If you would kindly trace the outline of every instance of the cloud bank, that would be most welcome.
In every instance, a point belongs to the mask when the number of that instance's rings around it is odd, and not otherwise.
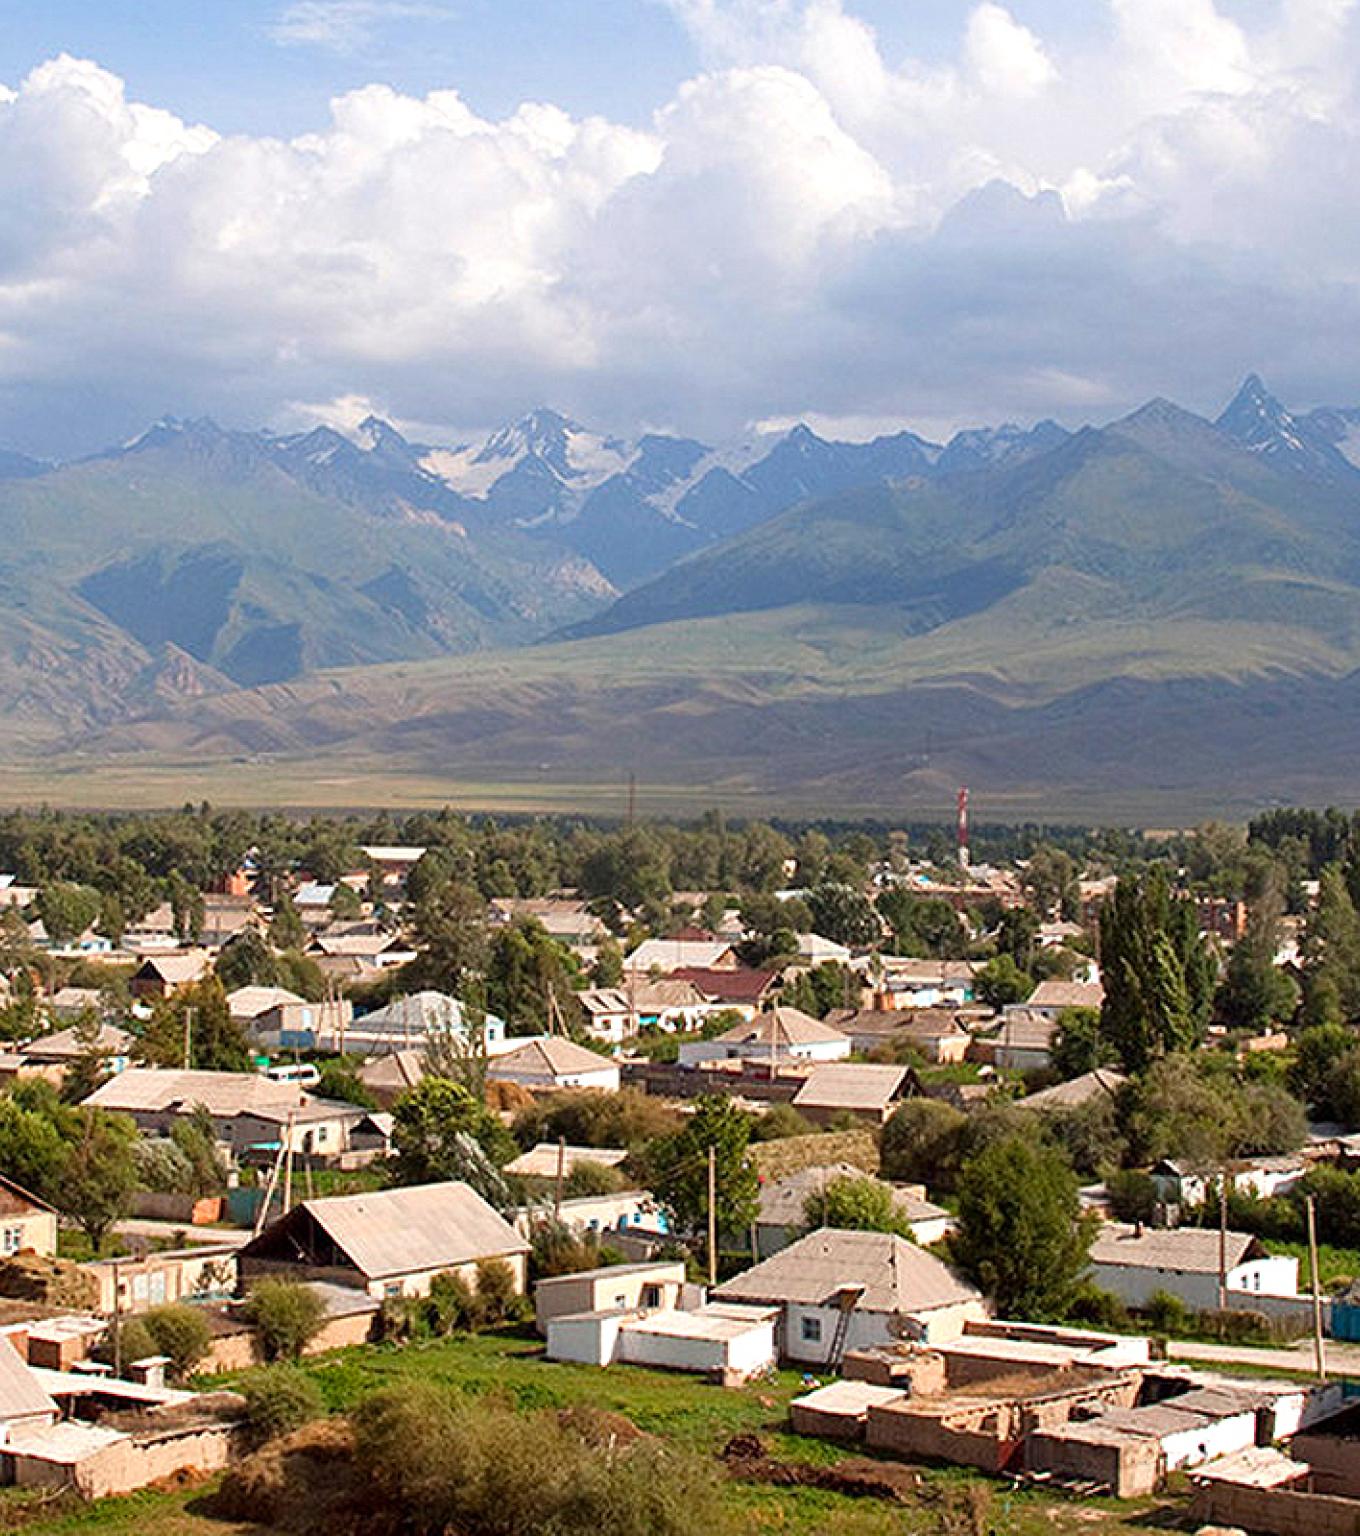
[[[1354,0],[1279,0],[1248,26],[1210,0],[1107,0],[1104,33],[1080,52],[1063,51],[995,0],[967,11],[950,61],[889,60],[871,28],[842,0],[670,0],[705,62],[642,129],[530,102],[502,121],[480,119],[452,87],[416,99],[379,82],[338,98],[314,132],[290,141],[223,135],[128,98],[121,81],[96,63],[60,56],[0,94],[0,438],[57,453],[88,446],[166,409],[282,423],[363,397],[404,421],[482,425],[544,400],[611,427],[670,426],[715,435],[756,419],[797,415],[934,422],[1106,414],[1161,390],[1207,405],[1252,366],[1302,401],[1360,399],[1359,27]],[[302,29],[365,27],[376,3],[293,5],[282,20]]]

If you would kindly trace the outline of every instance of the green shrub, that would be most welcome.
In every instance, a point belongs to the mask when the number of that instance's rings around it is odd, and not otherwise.
[[[522,1307],[514,1270],[503,1259],[480,1260],[476,1266],[477,1282],[475,1296],[477,1326],[485,1327],[496,1326],[518,1316]]]
[[[170,1372],[176,1379],[183,1380],[190,1376],[210,1350],[213,1332],[202,1312],[185,1305],[170,1304],[154,1308],[144,1316],[145,1325],[155,1346],[154,1352],[169,1357]]]
[[[1108,1330],[1119,1330],[1128,1326],[1129,1320],[1127,1307],[1119,1297],[1087,1281],[1079,1288],[1069,1308],[1069,1319],[1092,1327]]]
[[[242,1381],[240,1390],[246,1401],[245,1421],[250,1438],[257,1444],[292,1431],[325,1414],[324,1402],[319,1387],[305,1371],[292,1364],[278,1363],[250,1373]]]
[[[247,1297],[245,1313],[256,1333],[262,1354],[267,1361],[298,1360],[321,1328],[325,1315],[325,1306],[318,1293],[303,1284],[281,1279],[263,1279],[254,1286]]]
[[[1177,1297],[1160,1289],[1151,1296],[1146,1309],[1149,1320],[1157,1333],[1169,1336],[1184,1335],[1190,1325],[1190,1314],[1184,1303]]]
[[[731,1527],[714,1471],[695,1460],[649,1440],[607,1452],[593,1447],[552,1413],[519,1414],[499,1404],[477,1401],[421,1381],[382,1391],[363,1402],[353,1415],[356,1466],[374,1511],[381,1511],[386,1528],[421,1533],[464,1531],[483,1536],[520,1536],[527,1532],[551,1532],[555,1536],[688,1536],[700,1529],[708,1536],[725,1536]]]
[[[142,1316],[133,1316],[123,1320],[116,1328],[118,1348],[115,1352],[115,1325],[111,1324],[92,1352],[97,1360],[110,1364],[114,1363],[116,1353],[124,1369],[131,1362],[161,1353]]]

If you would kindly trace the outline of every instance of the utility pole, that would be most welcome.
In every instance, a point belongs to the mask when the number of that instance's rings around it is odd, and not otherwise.
[[[194,1014],[194,1006],[186,1005],[184,1012],[183,1059],[183,1066],[187,1071],[191,1066],[192,1031]]]
[[[717,1226],[716,1203],[716,1146],[710,1145],[708,1149],[707,1172],[707,1234],[709,1283],[710,1289],[717,1284]]]
[[[285,1132],[286,1141],[284,1169],[283,1215],[287,1215],[291,1209],[292,1200],[293,1150],[295,1115],[290,1113],[287,1120]]]
[[[554,1222],[560,1222],[565,1170],[565,1136],[559,1136],[558,1141],[556,1174],[555,1181],[554,1214]]]
[[[1218,1265],[1218,1305],[1220,1312],[1227,1309],[1227,1172],[1226,1165],[1220,1168],[1219,1187],[1219,1242]]]
[[[112,1263],[113,1298],[113,1371],[115,1376],[122,1377],[122,1349],[123,1345],[121,1327],[122,1318],[119,1265],[118,1260],[114,1259]]]
[[[1325,1351],[1323,1336],[1318,1250],[1317,1246],[1314,1196],[1308,1194],[1306,1201],[1308,1239],[1309,1247],[1314,1345],[1316,1369],[1319,1380],[1325,1382],[1327,1378]]]

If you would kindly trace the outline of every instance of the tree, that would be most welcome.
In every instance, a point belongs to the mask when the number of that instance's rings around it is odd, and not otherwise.
[[[1116,1057],[1115,1048],[1102,1032],[1100,1010],[1092,1008],[1069,1008],[1061,1011],[1058,1018],[1058,1027],[1051,1049],[1052,1065],[1065,1081],[1114,1063]]]
[[[1341,1020],[1348,1020],[1360,1013],[1360,918],[1339,866],[1331,864],[1320,871],[1318,899],[1305,927],[1303,954],[1305,969],[1305,994],[1310,1003],[1315,988],[1324,987],[1324,996],[1334,1000]],[[1309,1022],[1322,1022],[1321,1010],[1315,1004],[1308,1007]]]
[[[363,910],[361,898],[351,886],[342,882],[335,884],[328,904],[332,917],[338,920],[351,920],[361,918]]]
[[[270,944],[255,927],[245,927],[224,946],[216,962],[216,973],[225,991],[230,993],[248,985],[271,986],[278,985],[278,963]]]
[[[892,930],[893,953],[911,956],[932,956],[942,958],[960,958],[964,950],[964,933],[958,914],[952,905],[941,898],[923,898],[899,887],[881,893],[876,903],[879,916]]]
[[[181,943],[196,943],[201,939],[206,919],[206,904],[201,890],[176,870],[170,876],[170,900],[175,931]]]
[[[578,1022],[580,1013],[573,986],[580,969],[570,950],[549,935],[541,923],[532,918],[524,918],[496,931],[490,942],[485,981],[487,1006],[522,1033],[544,1033],[552,1027],[551,1004],[570,1025]]]
[[[1331,1114],[1347,1128],[1360,1126],[1360,1046],[1352,1046],[1337,1058],[1327,1075],[1325,1089],[1325,1100]]]
[[[297,1361],[319,1331],[325,1318],[325,1304],[315,1290],[302,1284],[282,1279],[262,1279],[253,1287],[246,1298],[245,1315],[255,1331],[265,1361]]]
[[[592,969],[592,981],[597,988],[608,988],[617,987],[622,984],[624,975],[624,958],[622,949],[615,937],[607,936],[597,946],[595,959]]]
[[[61,1095],[66,1101],[74,1103],[82,1101],[105,1081],[109,1075],[108,1055],[100,1046],[102,1023],[97,1012],[91,1008],[82,1010],[72,1027],[78,1053],[64,1072],[61,1087]]]
[[[924,1183],[932,1187],[950,1188],[957,1173],[963,1132],[968,1119],[964,1113],[939,1100],[912,1098],[893,1111],[882,1132],[880,1150],[882,1172],[886,1178],[899,1181]]]
[[[1305,1102],[1317,1106],[1324,1119],[1330,1111],[1329,1082],[1335,1064],[1355,1043],[1354,1035],[1338,1021],[1304,1028],[1296,1038],[1293,1061],[1287,1075],[1288,1084],[1293,1092]]]
[[[1008,956],[1020,972],[1030,972],[1035,960],[1040,924],[1038,916],[1026,907],[1015,907],[1003,910],[998,926],[995,940],[998,955]]]
[[[1126,1071],[1140,1072],[1161,1055],[1197,1045],[1208,1019],[1216,977],[1215,964],[1200,935],[1194,906],[1188,899],[1173,897],[1163,868],[1155,866],[1144,876],[1122,878],[1101,911],[1101,953],[1105,995],[1102,1007],[1102,1032],[1118,1052]]]
[[[228,1168],[218,1144],[211,1115],[203,1105],[197,1105],[188,1118],[177,1118],[170,1129],[170,1140],[182,1157],[188,1170],[188,1183],[183,1192],[199,1197],[219,1195],[228,1187]]]
[[[76,1221],[97,1253],[110,1227],[130,1210],[132,1196],[138,1184],[133,1148],[138,1134],[131,1119],[88,1107],[72,1111],[72,1132],[60,1178],[59,1209]]]
[[[810,1193],[804,1205],[803,1219],[809,1229],[821,1227],[891,1233],[910,1238],[910,1225],[896,1204],[894,1192],[890,1186],[870,1176],[843,1174],[833,1179],[821,1190]]]
[[[503,1125],[463,1085],[441,1078],[428,1076],[397,1100],[393,1113],[394,1177],[397,1183],[410,1185],[462,1179],[497,1208],[505,1209],[510,1203],[509,1190],[499,1168],[514,1155],[515,1145]]]
[[[974,977],[974,991],[976,996],[989,1006],[998,1009],[1023,1001],[1034,989],[1033,979],[1019,969],[1011,955],[1001,954],[989,961],[977,971]]]
[[[859,993],[860,979],[847,967],[833,961],[828,961],[799,974],[792,982],[787,983],[781,995],[781,1001],[784,1005],[797,1008],[815,1018],[824,1018],[834,1008],[850,1006]]]
[[[96,888],[68,881],[58,881],[40,888],[36,902],[38,914],[50,939],[59,946],[67,945],[79,937],[97,921],[101,908],[101,894]]]
[[[1279,923],[1284,911],[1284,890],[1278,874],[1267,880],[1252,906],[1246,931],[1233,947],[1215,1005],[1219,1017],[1231,1027],[1260,1032],[1293,1015],[1299,997],[1292,980],[1274,965],[1279,939]]]
[[[1068,919],[1076,918],[1079,907],[1079,873],[1076,863],[1069,854],[1049,844],[1042,844],[1034,849],[1026,863],[1023,876],[1024,889],[1037,910],[1045,918],[1055,915]]]
[[[151,1020],[142,1035],[142,1053],[157,1065],[220,1071],[246,1071],[252,1067],[252,1049],[244,1025],[232,1017],[222,981],[212,974],[156,1003]],[[189,1041],[189,1060],[185,1060],[185,1039]]]
[[[307,935],[305,926],[291,895],[283,891],[275,902],[269,928],[269,938],[274,947],[281,950],[299,949],[305,944]]]
[[[470,979],[480,979],[487,958],[486,903],[477,889],[454,880],[425,892],[415,904],[411,922],[420,956],[416,964],[417,978],[422,985],[463,997]]]
[[[1091,1222],[1081,1214],[1076,1178],[1059,1151],[1023,1136],[1010,1136],[986,1148],[962,1171],[958,1192],[958,1223],[953,1249],[960,1266],[993,1300],[1000,1316],[1034,1320],[1065,1315],[1087,1267],[1093,1233]]]
[[[54,1205],[66,1163],[67,1146],[52,1116],[20,1103],[16,1095],[3,1095],[0,1101],[0,1172],[31,1193]],[[44,1083],[42,1087],[50,1092],[50,1085]]]
[[[751,1119],[722,1094],[700,1095],[684,1128],[655,1148],[652,1186],[683,1232],[703,1232],[708,1218],[708,1149],[714,1148],[716,1179],[716,1219],[719,1232],[745,1232],[756,1215],[759,1178],[749,1154]]]
[[[871,901],[859,890],[849,884],[828,882],[808,891],[807,904],[812,916],[814,931],[823,937],[851,947],[867,947],[881,941],[883,925]]]

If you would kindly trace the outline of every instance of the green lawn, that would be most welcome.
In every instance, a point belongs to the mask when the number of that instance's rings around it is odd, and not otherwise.
[[[737,1432],[756,1431],[774,1455],[823,1465],[847,1453],[828,1443],[796,1437],[786,1430],[787,1403],[801,1388],[798,1374],[784,1371],[774,1380],[735,1390],[716,1387],[690,1377],[618,1365],[607,1370],[545,1361],[536,1338],[505,1332],[410,1347],[365,1347],[338,1352],[307,1364],[333,1410],[345,1409],[384,1386],[415,1379],[435,1381],[468,1393],[501,1395],[521,1409],[553,1408],[585,1403],[627,1415],[639,1427],[703,1455],[715,1454]],[[928,1468],[919,1503],[906,1507],[813,1490],[731,1484],[730,1497],[745,1530],[800,1536],[936,1536],[960,1528],[944,1523],[940,1502],[973,1475],[956,1469]],[[21,1525],[29,1533],[104,1532],[111,1536],[239,1536],[251,1528],[211,1519],[201,1509],[203,1489],[132,1495]],[[1150,1506],[1103,1502],[1081,1505],[992,1483],[989,1527],[1001,1536],[1047,1536],[1099,1529],[1117,1532],[1149,1530]],[[0,1532],[18,1524],[16,1499],[0,1496]]]

